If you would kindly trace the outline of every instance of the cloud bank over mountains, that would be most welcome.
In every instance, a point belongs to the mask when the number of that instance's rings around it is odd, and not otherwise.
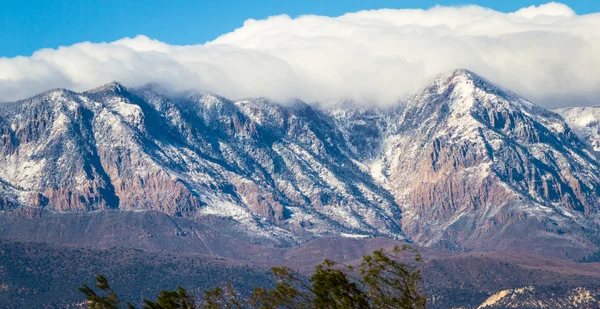
[[[600,104],[600,14],[578,15],[566,5],[554,2],[538,6],[527,7],[511,13],[504,13],[478,6],[444,7],[438,6],[427,10],[389,9],[356,12],[337,17],[307,15],[294,18],[285,15],[275,16],[262,20],[247,20],[242,27],[204,44],[180,46],[170,45],[141,35],[108,43],[85,42],[56,49],[42,49],[28,57],[0,58],[0,101],[17,100],[51,88],[67,88],[81,91],[115,80],[130,86],[158,83],[177,91],[192,90],[214,92],[233,99],[262,96],[281,101],[297,98],[308,102],[347,99],[388,104],[418,89],[440,73],[458,68],[467,68],[545,106]]]

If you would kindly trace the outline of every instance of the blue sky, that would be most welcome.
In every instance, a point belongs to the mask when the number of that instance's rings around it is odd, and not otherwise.
[[[140,34],[171,44],[194,44],[206,42],[241,26],[244,20],[250,18],[261,19],[272,15],[285,14],[292,16],[311,14],[334,16],[365,9],[390,8],[427,8],[437,4],[448,5],[477,4],[505,12],[512,11],[522,7],[542,4],[550,1],[500,0],[474,0],[470,1],[454,0],[333,0],[329,1],[315,0],[287,0],[173,1],[149,0],[144,1],[126,0],[113,1],[91,0],[16,0],[0,0],[0,57],[13,57],[17,55],[30,55],[40,48],[65,46],[84,41],[98,42],[111,41]],[[560,2],[567,4],[579,14],[583,14],[600,11],[600,0],[564,0]]]

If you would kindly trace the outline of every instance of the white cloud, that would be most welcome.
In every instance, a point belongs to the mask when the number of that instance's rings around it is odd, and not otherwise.
[[[544,105],[560,105],[600,103],[600,14],[578,15],[565,4],[549,3],[544,5],[527,7],[512,13],[503,13],[477,6],[437,7],[426,10],[375,10],[350,13],[335,18],[311,15],[294,18],[284,15],[271,17],[264,20],[247,20],[242,27],[205,44],[174,46],[142,36],[122,39],[111,43],[80,43],[73,46],[39,50],[29,57],[0,58],[0,101],[16,100],[55,87],[85,90],[116,79],[128,86],[138,86],[149,83],[159,83],[176,90],[210,91],[232,98],[264,96],[281,101],[297,98],[307,101],[327,101],[348,98],[368,102],[389,103],[421,87],[437,74],[457,68],[467,68]]]

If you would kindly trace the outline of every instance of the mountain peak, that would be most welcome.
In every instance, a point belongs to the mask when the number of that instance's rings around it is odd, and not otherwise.
[[[466,69],[457,69],[452,71],[438,75],[435,79],[433,83],[435,85],[442,86],[451,84],[455,84],[463,82],[468,82],[479,83],[483,82],[491,84],[491,83],[482,77],[471,71]]]
[[[449,74],[455,76],[466,76],[470,78],[476,77],[480,77],[477,74],[467,69],[463,68],[460,68],[446,73],[444,74]]]
[[[92,93],[109,92],[113,92],[117,94],[120,94],[127,91],[126,87],[120,83],[116,81],[111,81],[113,82],[108,83],[96,88],[87,91],[85,92]]]
[[[456,70],[438,75],[430,84],[418,92],[417,96],[424,96],[428,97],[434,95],[451,94],[460,97],[472,97],[475,93],[484,94],[492,94],[511,102],[527,101],[518,95],[475,73],[466,69],[456,69]]]
[[[440,98],[449,96],[454,97],[461,97],[465,99],[472,97],[478,85],[487,84],[484,79],[469,70],[463,69],[456,69],[456,70],[438,75],[433,81],[423,88],[415,93],[412,98],[409,98],[408,101],[413,103],[419,105],[423,102],[427,102],[434,103],[438,101],[430,99],[434,97],[440,97]]]

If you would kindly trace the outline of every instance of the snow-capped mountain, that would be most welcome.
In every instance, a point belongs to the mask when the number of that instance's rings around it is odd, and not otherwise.
[[[593,106],[591,107],[575,107],[561,108],[554,110],[556,113],[560,114],[574,131],[580,136],[582,140],[586,141],[596,153],[600,154],[600,106]]]
[[[230,225],[218,229],[291,244],[316,236],[331,235],[354,237],[381,235],[411,239],[421,244],[458,249],[530,249],[551,254],[569,251],[572,256],[585,255],[596,249],[600,200],[600,168],[596,157],[574,133],[561,117],[491,83],[469,71],[459,70],[439,77],[431,84],[394,107],[366,107],[350,102],[328,105],[296,103],[284,106],[264,99],[233,101],[212,94],[164,95],[151,86],[129,90],[116,82],[82,93],[55,89],[26,100],[0,105],[0,208],[7,210],[28,207],[60,211],[125,210],[131,211],[149,209],[199,220],[208,217],[226,218]]]
[[[4,208],[13,208],[19,205],[50,208],[60,211],[117,209],[122,210],[156,209],[170,214],[191,217],[210,215],[228,217],[244,225],[241,229],[260,236],[292,240],[303,235],[345,234],[402,236],[399,224],[400,210],[392,195],[378,184],[355,160],[332,120],[320,111],[300,102],[291,106],[282,106],[261,98],[235,102],[211,94],[196,94],[175,98],[160,95],[148,87],[129,91],[119,84],[114,83],[83,93],[76,93],[65,90],[54,90],[23,101],[4,105],[1,112],[2,156],[0,163],[0,177],[5,197]]]
[[[384,175],[403,212],[402,226],[405,233],[419,243],[465,249],[528,249],[538,251],[555,250],[558,243],[573,254],[573,247],[593,247],[588,238],[580,236],[582,227],[595,231],[598,225],[594,222],[600,205],[600,170],[598,163],[561,117],[493,84],[469,71],[459,70],[440,77],[429,86],[409,98],[399,119],[390,125],[377,167],[376,174]]]

